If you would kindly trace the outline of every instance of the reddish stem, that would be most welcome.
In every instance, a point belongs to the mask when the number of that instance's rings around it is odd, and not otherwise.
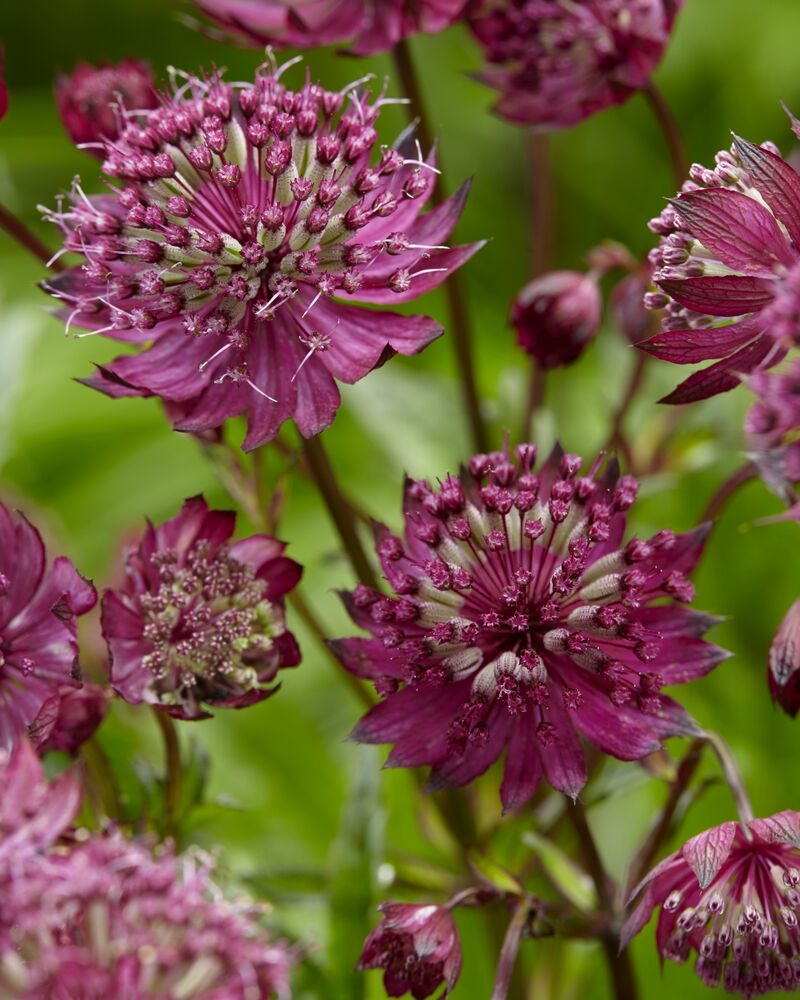
[[[651,79],[643,89],[643,93],[649,103],[664,137],[672,164],[678,191],[689,176],[689,163],[681,131],[677,121],[667,100]]]
[[[753,462],[748,461],[728,477],[717,490],[709,501],[700,519],[700,523],[716,519],[726,504],[741,487],[757,477],[757,468]]]
[[[53,255],[51,250],[18,218],[4,206],[0,204],[0,229],[4,230],[8,235],[32,254],[39,261],[57,271],[64,270],[64,265],[60,259],[50,261]]]

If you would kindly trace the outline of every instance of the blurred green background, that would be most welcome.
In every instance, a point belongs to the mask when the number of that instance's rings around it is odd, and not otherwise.
[[[297,981],[296,996],[352,1000],[383,997],[378,974],[352,974],[376,902],[400,892],[387,885],[412,853],[448,865],[438,845],[416,828],[412,781],[407,773],[377,770],[384,752],[344,742],[360,711],[356,697],[296,620],[306,657],[301,667],[285,675],[280,695],[256,707],[181,728],[211,758],[210,795],[222,803],[199,814],[191,838],[205,845],[222,844],[225,866],[275,903],[274,923],[310,944],[311,960]],[[145,514],[158,521],[174,515],[184,497],[203,491],[212,503],[229,505],[193,440],[170,432],[156,401],[109,400],[71,380],[115,355],[114,343],[66,338],[36,286],[43,270],[0,233],[0,483],[3,501],[22,507],[45,530],[51,544],[101,584],[115,574],[118,540],[139,529]],[[233,79],[248,79],[260,57],[204,38],[181,24],[173,7],[157,0],[34,2],[0,4],[0,28],[12,105],[0,128],[0,199],[56,247],[56,234],[39,224],[35,205],[52,201],[80,173],[87,191],[98,190],[97,163],[70,146],[52,101],[52,78],[81,60],[145,57],[157,68],[227,66]],[[475,184],[457,235],[492,240],[464,271],[474,330],[479,379],[497,443],[504,427],[517,434],[528,374],[505,321],[510,300],[525,280],[529,248],[524,134],[489,115],[492,94],[469,78],[479,65],[478,50],[460,26],[438,37],[413,39],[412,48],[442,146],[449,188],[471,175]],[[758,815],[797,806],[798,726],[774,708],[765,689],[765,657],[773,632],[798,590],[796,525],[757,527],[754,521],[781,508],[762,485],[753,482],[727,508],[698,573],[698,606],[728,617],[713,636],[736,656],[680,695],[702,724],[723,731],[737,754]],[[708,164],[733,130],[756,141],[773,137],[788,153],[792,139],[778,101],[800,108],[800,84],[794,40],[800,36],[798,0],[768,0],[754,14],[752,0],[689,0],[657,78],[683,127],[691,158]],[[397,359],[351,390],[326,440],[339,475],[361,506],[397,527],[401,472],[440,476],[470,454],[447,335],[416,359]],[[675,189],[660,135],[642,97],[553,138],[557,228],[554,265],[579,266],[586,251],[603,238],[619,239],[641,254],[654,242],[645,224]],[[742,461],[741,419],[748,401],[744,390],[681,412],[667,469],[644,485],[632,522],[637,532],[690,527],[721,480]],[[553,376],[535,430],[544,448],[558,436],[567,449],[589,456],[601,445],[634,357],[631,349],[610,326],[578,364]],[[308,484],[296,477],[285,483],[287,502],[279,533],[306,568],[303,592],[332,635],[350,633],[333,590],[353,583],[325,514]],[[611,765],[606,775],[621,791],[589,812],[608,866],[618,874],[665,793],[635,765]],[[547,940],[526,943],[522,953],[533,997],[608,997],[599,949]],[[100,739],[124,777],[140,759],[158,765],[161,749],[149,714],[115,706]],[[467,962],[456,997],[488,997],[499,944],[477,912],[459,911]],[[659,968],[649,930],[633,946],[644,998],[699,997],[706,992],[690,969]],[[654,401],[677,382],[678,369],[654,363],[628,426],[634,443],[645,450],[671,416]],[[381,76],[392,71],[388,58],[358,61],[325,50],[308,56],[311,73],[332,89],[369,70]],[[729,793],[716,784],[693,809],[683,827],[686,836],[734,815]],[[531,823],[523,812],[497,847],[499,861],[525,856],[518,837]],[[492,820],[499,812],[496,770],[483,779],[482,807]],[[390,140],[404,123],[402,108],[388,108],[382,118],[382,137]],[[431,295],[425,307],[446,321],[444,297]]]

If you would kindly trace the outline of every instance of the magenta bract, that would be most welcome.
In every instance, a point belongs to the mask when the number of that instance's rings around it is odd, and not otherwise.
[[[510,319],[516,331],[519,345],[545,369],[552,369],[575,361],[598,332],[602,319],[602,301],[597,282],[593,276],[574,271],[556,271],[538,277],[523,288],[512,305]]]
[[[768,661],[768,683],[773,698],[789,716],[795,717],[800,709],[800,599],[792,604],[782,621],[771,644]]]
[[[244,707],[270,697],[278,688],[270,685],[279,670],[299,663],[300,653],[293,635],[285,627],[283,598],[299,581],[302,567],[283,555],[285,544],[265,535],[255,535],[232,543],[235,513],[211,510],[201,496],[186,501],[178,516],[158,527],[149,524],[141,543],[126,556],[124,585],[104,592],[101,621],[111,656],[111,683],[127,702],[156,704],[178,718],[193,719],[208,717],[208,707]]]
[[[104,159],[106,142],[116,140],[127,125],[124,108],[134,111],[152,109],[159,105],[152,70],[146,63],[128,58],[116,65],[105,63],[95,66],[80,62],[71,74],[59,76],[55,83],[56,102],[65,129],[75,144],[83,146],[93,155]]]
[[[612,105],[620,104],[646,85],[662,56],[681,0],[582,0],[578,2],[554,0],[474,0],[469,20],[472,31],[483,47],[488,65],[479,73],[479,79],[502,93],[494,111],[514,123],[556,129],[571,126]]]
[[[771,142],[758,146],[736,137],[730,151],[718,152],[713,171],[696,164],[682,192],[649,226],[662,237],[659,246],[651,252],[655,282],[662,291],[646,296],[650,306],[667,309],[662,332],[640,345],[652,355],[679,365],[721,359],[682,382],[663,402],[688,403],[734,389],[748,373],[776,365],[800,336],[800,176]]]
[[[658,949],[663,957],[683,964],[695,952],[695,970],[707,987],[723,984],[726,991],[753,998],[777,990],[795,991],[800,985],[800,938],[797,915],[800,910],[800,813],[788,810],[768,818],[750,821],[747,836],[739,823],[730,821],[696,836],[654,868],[634,893],[645,890],[640,902],[622,932],[623,947],[645,926],[654,908],[660,907],[656,935]]]
[[[465,0],[303,0],[194,0],[202,11],[228,32],[249,45],[306,49],[326,45],[346,45],[351,52],[362,55],[388,51],[398,42],[414,34],[438,34],[462,16]]]
[[[64,304],[63,315],[71,325],[142,347],[102,368],[87,383],[113,396],[161,396],[180,431],[214,430],[231,417],[245,413],[249,430],[243,447],[251,449],[273,438],[285,420],[293,418],[304,436],[315,435],[332,422],[340,401],[336,380],[353,384],[396,353],[415,354],[442,332],[430,317],[356,308],[348,300],[375,305],[409,302],[440,283],[475,252],[477,246],[445,247],[463,208],[467,187],[427,214],[420,214],[434,184],[435,168],[408,140],[398,148],[382,147],[377,162],[372,162],[382,97],[373,100],[354,85],[336,93],[309,82],[295,93],[280,83],[280,71],[262,70],[252,85],[224,83],[218,76],[188,79],[155,112],[126,112],[126,126],[117,142],[107,144],[104,171],[113,180],[112,193],[90,199],[76,186],[70,208],[48,215],[63,230],[65,248],[84,255],[85,263],[50,280],[45,287]]]
[[[108,707],[111,692],[96,685],[84,683],[81,687],[60,686],[45,703],[30,729],[30,736],[39,753],[56,750],[68,753],[76,753],[84,742],[90,739],[103,720]]]
[[[389,997],[399,997],[409,993],[416,1000],[424,1000],[431,995],[444,983],[445,989],[441,996],[446,997],[456,984],[461,970],[462,956],[458,932],[451,914],[447,908],[431,904],[406,904],[385,902],[378,908],[382,914],[380,924],[367,938],[358,965],[360,969],[384,969],[384,987]]]
[[[0,503],[0,749],[13,747],[35,722],[44,705],[57,691],[60,685],[79,686],[77,618],[91,609],[97,601],[93,585],[80,576],[67,558],[59,557],[47,568],[44,545],[38,532],[21,514],[12,514]]]
[[[506,809],[528,800],[543,776],[557,789],[575,798],[587,779],[580,735],[616,758],[639,759],[656,750],[665,736],[697,732],[684,709],[663,694],[662,687],[683,683],[710,672],[727,654],[700,638],[715,619],[684,607],[695,595],[688,578],[702,552],[707,526],[682,535],[664,529],[649,539],[623,542],[627,511],[634,502],[638,484],[613,466],[598,474],[599,460],[581,477],[581,458],[556,451],[535,473],[535,445],[521,445],[514,451],[474,456],[460,478],[447,477],[439,487],[410,479],[404,492],[405,538],[397,537],[381,525],[376,530],[378,556],[394,595],[388,597],[361,586],[344,598],[353,620],[371,636],[339,640],[332,645],[348,670],[372,681],[383,698],[357,725],[352,737],[361,742],[394,744],[388,766],[431,766],[431,789],[466,784],[485,771],[505,751],[505,774],[500,794]]]

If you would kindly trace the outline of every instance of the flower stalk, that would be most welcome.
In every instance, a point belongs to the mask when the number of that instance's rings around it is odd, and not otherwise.
[[[179,802],[182,784],[182,765],[180,747],[176,726],[172,718],[165,711],[153,706],[153,713],[163,739],[165,766],[164,807],[165,813],[164,833],[169,836],[174,836],[178,827],[177,807]]]
[[[64,265],[59,258],[54,258],[51,250],[16,216],[0,203],[0,229],[46,266],[55,271],[60,271],[64,269]]]
[[[512,917],[508,925],[502,946],[492,993],[491,1000],[507,1000],[517,959],[520,946],[523,939],[530,915],[531,907],[530,902],[527,897],[522,897],[517,904]]]
[[[719,760],[725,780],[733,796],[742,827],[747,836],[748,824],[754,819],[754,814],[747,791],[738,766],[731,750],[727,743],[717,732],[707,731],[703,735]]]
[[[671,162],[678,190],[689,175],[689,162],[680,128],[677,121],[667,100],[651,79],[647,82],[642,91],[652,111],[664,138]]]

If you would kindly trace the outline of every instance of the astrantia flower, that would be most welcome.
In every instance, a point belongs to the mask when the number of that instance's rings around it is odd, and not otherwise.
[[[768,683],[773,698],[789,716],[796,717],[800,708],[800,599],[792,604],[782,621],[770,646],[768,665]]]
[[[631,344],[636,345],[640,343],[653,331],[653,314],[645,308],[644,297],[651,283],[650,266],[643,266],[629,273],[615,285],[609,299],[609,309],[616,326]]]
[[[249,45],[307,49],[329,44],[346,45],[355,54],[366,55],[389,50],[399,41],[417,33],[436,34],[448,27],[461,16],[466,0],[327,0],[195,0],[198,6],[217,23]]]
[[[127,554],[125,584],[103,594],[102,629],[111,653],[111,682],[116,691],[129,702],[159,705],[178,718],[207,718],[206,707],[244,707],[269,697],[278,687],[270,685],[279,669],[296,665],[300,658],[297,643],[285,626],[283,599],[301,578],[301,566],[282,555],[286,545],[264,534],[230,542],[235,525],[235,513],[210,510],[202,496],[187,500],[178,516],[156,528],[150,523],[140,544]]]
[[[494,107],[498,114],[512,122],[554,129],[571,126],[611,105],[620,104],[645,85],[660,60],[682,0],[484,0],[476,0],[470,20],[471,29],[483,47],[489,64],[478,77],[503,94]]]
[[[750,456],[757,466],[761,476],[771,489],[785,501],[793,505],[797,500],[794,484],[800,482],[800,443],[797,432],[800,427],[800,361],[796,361],[784,372],[757,371],[746,380],[747,387],[757,396],[757,400],[749,410],[744,427],[748,440]]]
[[[248,902],[227,903],[212,880],[210,859],[199,854],[176,857],[165,847],[156,853],[115,833],[92,838],[16,867],[0,891],[0,993],[24,1000],[46,997],[92,1000],[97,997],[172,1000],[257,1000],[288,995],[288,975],[297,957],[285,943],[271,940],[258,922],[260,910]]]
[[[800,988],[800,933],[797,926],[800,909],[800,813],[788,810],[769,818],[750,821],[746,834],[739,823],[727,822],[690,839],[679,851],[660,863],[641,883],[646,892],[622,933],[624,945],[646,924],[654,907],[660,907],[656,936],[661,956],[683,964],[696,952],[695,971],[710,988],[722,983],[726,991],[753,998],[777,990],[793,991]]]
[[[111,692],[96,685],[84,683],[80,688],[61,686],[55,690],[43,707],[31,727],[30,736],[39,753],[56,750],[74,754],[93,735],[105,716]]]
[[[662,237],[659,245],[651,254],[655,282],[662,291],[649,294],[646,301],[654,308],[667,308],[662,332],[640,346],[655,356],[679,365],[721,359],[682,382],[663,402],[687,403],[735,388],[746,374],[777,364],[791,346],[800,343],[800,176],[771,142],[758,146],[736,137],[730,151],[718,152],[714,170],[695,164],[681,194],[649,226]]]
[[[417,904],[383,903],[379,908],[382,915],[379,926],[371,932],[366,941],[358,965],[360,969],[384,969],[383,983],[388,996],[397,998],[409,992],[415,1000],[423,1000],[433,994],[442,983],[447,984],[442,997],[447,996],[455,985],[461,971],[462,957],[458,933],[450,911],[444,907],[431,904]]]
[[[575,797],[587,779],[579,733],[605,752],[623,759],[638,759],[658,749],[662,737],[697,731],[681,707],[661,693],[661,687],[685,682],[709,672],[726,654],[700,638],[714,620],[679,605],[691,602],[695,592],[687,577],[701,554],[706,526],[680,536],[666,529],[646,540],[623,541],[627,512],[636,498],[637,483],[612,467],[598,476],[598,462],[582,477],[580,458],[557,452],[535,473],[535,445],[519,445],[513,458],[508,452],[474,456],[460,478],[448,477],[436,488],[423,481],[408,481],[405,492],[405,541],[380,527],[376,546],[385,575],[397,596],[387,597],[361,586],[345,599],[352,618],[372,637],[343,639],[333,645],[345,666],[356,675],[374,680],[383,699],[357,725],[353,738],[366,743],[393,743],[389,766],[432,766],[431,788],[467,784],[507,751],[501,797],[507,809],[530,798],[543,774],[555,788]]]
[[[158,104],[152,69],[145,62],[125,58],[118,66],[106,63],[95,66],[80,62],[71,75],[58,76],[55,85],[56,102],[63,123],[71,139],[89,152],[102,158],[106,155],[105,141],[116,139],[128,125],[122,107],[134,110],[155,109]]]
[[[0,749],[10,749],[24,736],[58,686],[79,684],[77,629],[77,617],[89,611],[97,601],[94,587],[81,577],[66,557],[57,558],[49,569],[41,536],[24,516],[11,513],[0,503]]]
[[[573,271],[555,271],[543,275],[533,280],[522,289],[512,305],[510,320],[516,331],[519,345],[545,369],[552,369],[575,361],[599,330],[602,319],[602,300],[595,275]]]
[[[264,67],[251,86],[189,76],[157,110],[143,114],[127,113],[128,123],[118,141],[107,144],[104,171],[114,182],[110,193],[90,199],[76,186],[69,204],[48,216],[63,229],[66,248],[84,255],[85,263],[52,279],[46,287],[65,303],[69,324],[142,346],[141,353],[116,359],[87,382],[112,396],[159,396],[174,408],[178,430],[199,431],[216,428],[228,418],[245,412],[249,426],[244,448],[253,448],[274,437],[283,422],[293,417],[303,435],[312,436],[331,423],[340,402],[336,380],[354,383],[395,353],[416,354],[442,331],[433,319],[353,307],[348,298],[371,304],[408,302],[437,285],[474,253],[478,245],[444,248],[462,210],[466,188],[426,215],[419,214],[434,184],[434,167],[417,152],[383,147],[372,162],[378,135],[374,127],[383,101],[349,87],[336,94],[310,82],[294,93]]]

